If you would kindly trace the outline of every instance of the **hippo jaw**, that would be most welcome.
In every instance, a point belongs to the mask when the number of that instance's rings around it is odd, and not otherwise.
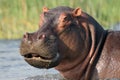
[[[32,66],[39,68],[51,68],[58,65],[59,63],[59,56],[60,58],[59,53],[55,54],[57,55],[52,58],[49,58],[41,56],[37,53],[27,53],[29,54],[25,54],[24,57],[25,61]]]

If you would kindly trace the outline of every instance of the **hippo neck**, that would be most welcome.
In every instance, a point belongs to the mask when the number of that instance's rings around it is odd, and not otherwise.
[[[101,27],[102,26],[95,21],[97,20],[95,20],[90,16],[83,12],[83,14],[81,15],[83,18],[83,23],[85,19],[86,21],[87,19],[88,23],[87,26],[85,25],[87,24],[83,25],[83,26],[87,27],[90,37],[91,35],[91,46],[89,52],[86,54],[88,54],[84,60],[85,61],[79,62],[77,61],[80,59],[75,59],[77,60],[73,62],[78,62],[77,65],[71,65],[71,68],[64,70],[60,70],[56,67],[57,70],[66,78],[72,80],[79,80],[83,79],[85,80],[89,80],[91,75],[90,75],[96,64],[99,58],[104,42],[104,41],[106,37],[106,33],[108,33]],[[67,64],[64,64],[64,69],[65,69],[65,68]],[[70,63],[73,64],[75,63],[69,62],[70,65]],[[82,23],[82,22],[80,19],[81,23]],[[96,59],[97,57],[97,61]],[[89,45],[89,42],[88,43]]]
[[[70,69],[63,70],[63,71],[56,68],[66,79],[71,80],[90,80],[92,75],[97,62],[101,54],[102,49],[105,41],[106,40],[107,32],[108,31],[104,31],[100,37],[102,38],[100,39],[98,44],[95,49],[90,59],[89,58],[90,55],[89,55],[85,58],[88,58],[82,62],[84,63],[78,63],[77,66],[72,66],[72,68]],[[78,61],[77,59],[76,63]],[[67,65],[66,63],[65,65]]]
[[[94,52],[88,64],[85,75],[85,80],[89,80],[93,77],[90,76],[93,76],[93,72],[95,69],[95,67],[100,57],[104,44],[105,41],[108,34],[108,31],[104,31],[102,34],[98,43],[95,44],[97,44],[95,48]]]

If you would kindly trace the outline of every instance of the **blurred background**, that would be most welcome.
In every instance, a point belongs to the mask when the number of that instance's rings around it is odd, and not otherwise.
[[[38,29],[39,17],[43,7],[45,6],[49,8],[53,8],[59,6],[68,6],[74,8],[79,7],[97,20],[104,28],[105,29],[111,29],[111,26],[115,26],[115,29],[118,30],[118,26],[120,31],[120,0],[0,0],[0,80],[59,80],[54,78],[57,76],[54,76],[50,79],[43,75],[55,74],[59,74],[58,73],[56,70],[52,69],[48,70],[44,69],[40,69],[34,68],[26,63],[22,57],[19,53],[20,40],[25,32],[33,32],[37,30]],[[40,79],[40,77],[44,77],[44,79]]]
[[[42,8],[43,7],[45,6],[49,8],[53,8],[57,6],[67,6],[75,8],[78,7],[82,8],[82,10],[86,12],[92,16],[106,29],[110,28],[110,26],[119,22],[120,22],[120,0],[0,0],[0,39],[20,39],[25,32],[32,32],[37,30],[38,28],[39,16],[41,12]]]

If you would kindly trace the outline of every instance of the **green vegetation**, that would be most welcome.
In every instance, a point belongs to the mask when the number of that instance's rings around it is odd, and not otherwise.
[[[39,15],[41,12],[43,6],[46,6],[50,8],[53,8],[57,6],[68,6],[76,8],[77,7],[81,7],[83,11],[87,12],[89,14],[95,18],[104,28],[109,28],[110,25],[115,23],[120,22],[120,0],[0,0],[0,39],[17,39],[21,38],[24,33],[30,31],[28,32],[33,32],[37,30],[38,28],[39,19]]]

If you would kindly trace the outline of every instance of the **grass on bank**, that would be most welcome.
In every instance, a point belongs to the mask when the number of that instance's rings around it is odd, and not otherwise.
[[[50,8],[53,8],[57,6],[69,6],[74,8],[79,7],[83,8],[81,9],[83,10],[92,16],[105,28],[109,28],[109,26],[118,22],[120,22],[120,10],[119,6],[120,0],[0,0],[0,39],[17,39],[21,38],[24,33],[27,32],[33,32],[37,30],[38,28],[39,19],[39,15],[41,12],[43,6],[46,6]]]

